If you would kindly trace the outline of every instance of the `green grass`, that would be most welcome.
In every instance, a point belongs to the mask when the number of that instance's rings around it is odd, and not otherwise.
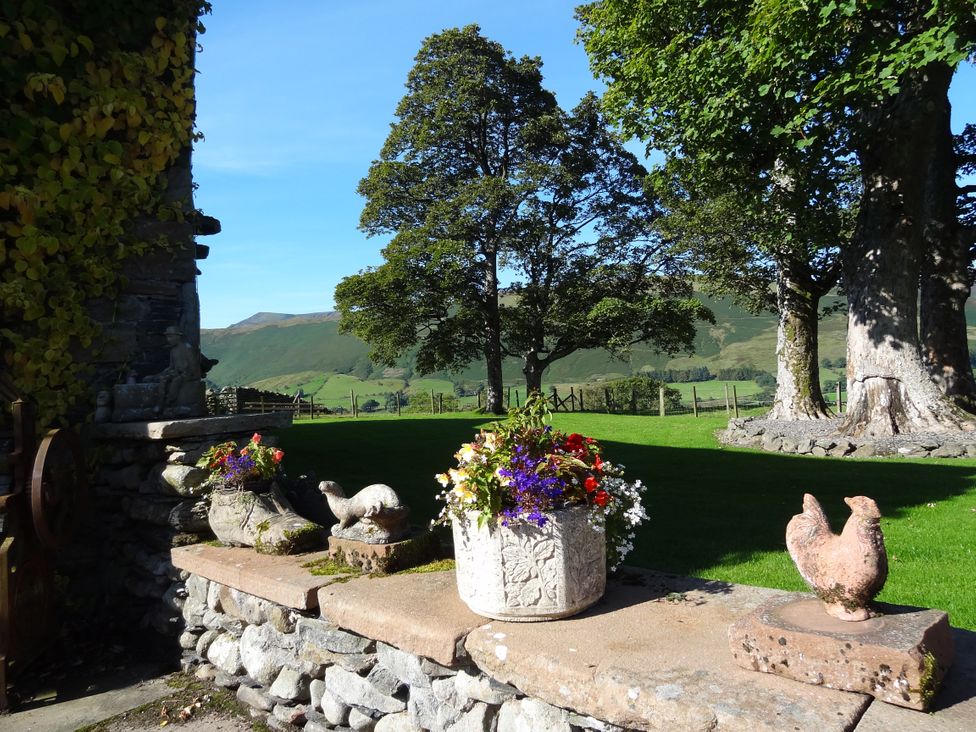
[[[730,399],[732,395],[734,386],[738,397],[750,396],[763,391],[754,381],[723,381],[711,380],[705,382],[668,384],[669,387],[677,390],[681,393],[683,401],[690,404],[692,396],[692,387],[694,387],[700,400],[724,400],[727,386]]]
[[[954,625],[976,630],[976,477],[976,460],[836,459],[793,456],[719,447],[712,433],[725,425],[725,417],[640,417],[591,414],[557,414],[553,423],[558,429],[579,431],[600,439],[610,460],[626,465],[629,478],[641,478],[648,486],[645,503],[651,519],[641,529],[629,564],[714,579],[794,590],[806,589],[785,551],[784,529],[791,516],[801,511],[804,491],[817,495],[838,532],[849,514],[843,496],[866,495],[876,498],[884,516],[882,523],[890,560],[889,580],[879,600],[944,609]],[[434,475],[453,465],[452,454],[488,419],[471,414],[458,415],[319,420],[297,424],[279,435],[289,472],[314,471],[318,477],[335,480],[352,492],[372,482],[388,482],[411,504],[413,521],[421,524],[439,512]]]

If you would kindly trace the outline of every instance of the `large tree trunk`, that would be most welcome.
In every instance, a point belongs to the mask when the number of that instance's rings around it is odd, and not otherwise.
[[[487,383],[485,411],[494,414],[504,414],[501,336],[501,326],[498,296],[497,256],[491,251],[486,254],[486,261],[484,290],[485,302],[484,325],[484,351]]]
[[[969,360],[965,305],[970,293],[969,252],[957,214],[956,157],[953,148],[949,105],[947,100],[945,105],[935,110],[933,152],[928,170],[926,198],[926,218],[924,223],[925,255],[923,259],[920,300],[920,335],[924,362],[933,381],[960,407],[976,414],[976,386]]]
[[[818,309],[821,295],[812,283],[804,282],[802,277],[792,275],[782,264],[779,269],[777,281],[777,296],[779,315],[777,338],[777,387],[773,408],[766,418],[786,420],[804,420],[825,418],[831,416],[821,391],[818,361]]]
[[[542,377],[547,363],[539,359],[535,353],[536,352],[532,352],[525,355],[523,359],[523,372],[526,384],[526,395],[534,393],[541,393],[542,387]]]
[[[903,79],[900,92],[881,109],[869,112],[871,127],[860,147],[863,193],[854,240],[844,253],[845,281],[849,305],[848,348],[848,414],[839,431],[849,435],[881,436],[920,431],[946,432],[972,428],[974,423],[939,390],[927,373],[919,351],[917,299],[923,240],[920,222],[924,214],[924,183],[931,154],[931,108],[945,103],[951,68],[930,66],[923,72],[912,72]]]

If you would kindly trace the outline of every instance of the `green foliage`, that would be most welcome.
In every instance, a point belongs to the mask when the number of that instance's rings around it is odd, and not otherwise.
[[[603,348],[618,354],[637,341],[651,341],[662,353],[691,348],[695,319],[711,319],[707,309],[691,297],[691,286],[679,277],[673,262],[658,255],[659,242],[650,241],[651,206],[643,191],[644,169],[609,129],[594,95],[586,96],[570,114],[562,111],[541,84],[539,59],[515,59],[472,26],[431,36],[421,48],[380,160],[374,163],[358,191],[367,199],[360,225],[370,234],[394,233],[380,266],[344,279],[335,292],[343,329],[370,342],[372,359],[390,366],[417,343],[417,371],[460,370],[479,354],[485,356],[491,394],[500,391],[501,355],[521,359],[529,388],[538,388],[543,369],[581,348]],[[498,268],[510,270],[516,279],[500,298]]]
[[[91,298],[110,297],[118,289],[120,262],[160,243],[137,237],[132,228],[140,217],[175,219],[184,215],[187,201],[164,201],[165,173],[188,147],[193,137],[193,56],[196,33],[204,30],[196,18],[210,7],[204,0],[149,0],[137,3],[114,0],[50,4],[25,1],[4,2],[0,16],[0,57],[4,61],[0,82],[0,190],[0,314],[3,362],[18,385],[38,403],[43,423],[64,415],[71,405],[87,396],[80,353],[97,347],[98,330],[85,309]]]
[[[588,385],[582,388],[583,396],[587,410],[611,413],[658,413],[660,409],[660,389],[664,388],[665,411],[672,411],[682,409],[680,391],[667,386],[661,381],[644,376],[636,376],[616,380],[597,385]]]

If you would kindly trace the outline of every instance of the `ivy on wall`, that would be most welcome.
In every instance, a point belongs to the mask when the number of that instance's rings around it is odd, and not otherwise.
[[[42,422],[53,421],[90,396],[82,355],[96,343],[100,329],[89,317],[87,305],[93,298],[112,296],[120,288],[120,265],[126,258],[167,243],[133,239],[132,224],[144,216],[163,220],[183,217],[188,201],[165,202],[166,173],[194,138],[193,60],[197,33],[204,31],[199,19],[211,6],[202,0],[76,0],[52,3],[41,0],[0,0],[0,143],[0,367],[9,370],[18,388],[38,402]]]

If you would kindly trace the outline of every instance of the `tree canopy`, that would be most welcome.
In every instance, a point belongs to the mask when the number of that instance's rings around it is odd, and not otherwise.
[[[693,175],[708,179],[712,169],[740,170],[743,178],[774,178],[778,164],[788,171],[801,170],[796,157],[820,149],[835,168],[850,160],[859,166],[863,193],[853,238],[843,250],[845,289],[849,298],[850,411],[844,429],[852,433],[968,428],[968,421],[943,399],[929,377],[919,355],[918,288],[925,247],[921,229],[930,210],[926,205],[928,165],[946,133],[932,112],[947,105],[946,94],[954,67],[976,49],[976,19],[972,2],[876,2],[823,0],[799,4],[762,1],[744,7],[715,1],[603,0],[580,8],[581,34],[595,71],[610,82],[606,100],[612,117],[670,157],[687,160]]]
[[[634,341],[649,338],[668,351],[692,346],[695,317],[710,317],[650,237],[653,208],[642,187],[646,171],[608,128],[594,96],[587,97],[568,114],[542,86],[539,59],[513,58],[473,26],[445,31],[427,39],[418,55],[388,139],[358,191],[367,199],[360,224],[369,234],[393,234],[381,265],[344,279],[335,292],[343,327],[371,343],[374,357],[388,364],[416,343],[418,370],[458,369],[480,353],[485,359],[488,377],[487,409],[501,410],[501,361],[503,354],[522,357],[528,388],[538,389],[545,366],[581,347],[601,347],[618,352]],[[503,287],[503,275],[513,280]]]

